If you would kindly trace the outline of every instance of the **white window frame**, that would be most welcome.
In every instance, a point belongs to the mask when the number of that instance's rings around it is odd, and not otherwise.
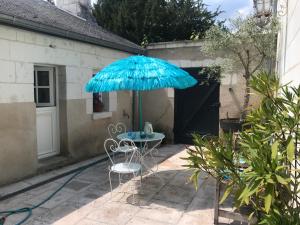
[[[109,92],[99,92],[97,93],[101,95],[101,100],[104,105],[103,111],[99,112],[94,111],[94,107],[93,109],[93,113],[102,113],[109,112],[110,106],[110,101]],[[94,94],[96,93],[92,93],[93,95],[93,105],[94,103]],[[103,96],[103,95],[107,95],[108,96]]]
[[[98,112],[94,112],[93,106],[93,92],[91,96],[92,97],[89,101],[89,99],[87,99],[87,112],[88,114],[92,114],[92,119],[95,120],[108,118],[112,117],[112,112],[118,111],[117,110],[117,94],[114,90],[114,92],[107,92],[108,95],[108,107],[105,109],[108,111]],[[96,74],[100,69],[98,68],[96,69],[94,69],[93,72],[92,76]],[[101,94],[106,92],[98,92]]]
[[[35,80],[36,82],[34,86],[35,92],[36,106],[39,107],[51,107],[55,106],[55,90],[56,86],[54,80],[54,72],[53,68],[47,67],[40,67],[36,66],[35,68],[34,66],[34,72]],[[48,103],[39,103],[38,100],[38,89],[40,88],[49,88],[49,95],[50,102]],[[38,75],[37,75],[39,71],[45,71],[49,72],[49,85],[47,86],[39,86],[38,83]]]

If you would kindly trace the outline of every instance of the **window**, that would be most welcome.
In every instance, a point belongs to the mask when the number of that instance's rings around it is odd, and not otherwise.
[[[108,112],[109,110],[109,93],[107,92],[100,92],[98,93],[93,93],[93,112],[95,113],[104,112]],[[95,75],[94,73],[93,76]]]
[[[48,107],[55,106],[55,78],[53,68],[41,67],[36,67],[34,71],[34,99],[37,107]]]
[[[109,94],[104,92],[99,92],[101,93],[93,93],[93,112],[97,113],[98,112],[108,112],[109,110]]]

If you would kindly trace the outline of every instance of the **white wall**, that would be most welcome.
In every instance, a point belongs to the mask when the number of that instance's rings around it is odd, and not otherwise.
[[[278,4],[278,15],[280,22],[280,27],[281,29],[278,36],[278,71],[282,79],[282,83],[286,83],[291,82],[291,85],[300,85],[300,22],[300,0],[287,0],[289,1],[280,0]]]
[[[14,28],[8,26],[0,25],[0,103],[30,102],[34,102],[33,83],[33,75],[34,65],[41,65],[66,66],[66,97],[68,100],[75,99],[87,99],[88,103],[92,98],[91,93],[86,93],[84,88],[86,83],[91,77],[94,71],[100,69],[115,60],[129,56],[131,54],[119,51],[93,45],[37,33]],[[87,111],[91,111],[90,107]]]

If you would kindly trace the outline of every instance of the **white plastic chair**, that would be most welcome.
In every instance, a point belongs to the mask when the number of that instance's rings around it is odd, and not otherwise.
[[[140,153],[138,149],[135,145],[133,141],[129,139],[124,139],[119,142],[119,143],[114,140],[115,139],[110,138],[106,140],[105,139],[104,146],[105,150],[110,160],[111,164],[109,168],[109,178],[111,193],[111,197],[112,195],[112,190],[111,173],[117,173],[119,176],[119,183],[118,188],[122,184],[121,175],[128,174],[134,175],[133,176],[133,181],[139,174],[140,176],[140,186],[142,182],[142,166],[140,163],[141,158]],[[131,149],[133,149],[130,157],[118,162],[117,163],[111,155],[111,154],[115,154],[118,153],[120,148],[125,147],[125,146]],[[133,202],[134,200],[134,192],[133,194]]]

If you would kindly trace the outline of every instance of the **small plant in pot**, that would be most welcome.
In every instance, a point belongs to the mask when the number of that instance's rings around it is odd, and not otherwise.
[[[238,17],[229,21],[229,25],[226,27],[217,25],[213,26],[206,32],[204,45],[203,46],[203,51],[207,54],[217,58],[223,58],[221,65],[222,70],[230,72],[232,68],[242,68],[243,72],[242,75],[245,81],[245,91],[243,103],[239,118],[234,119],[230,118],[225,118],[221,123],[228,127],[232,124],[233,131],[239,127],[244,120],[248,110],[250,99],[250,78],[261,69],[266,68],[270,71],[272,70],[274,59],[276,55],[276,40],[278,29],[278,24],[276,19],[271,19],[269,23],[262,27],[258,26],[254,17],[250,16],[245,18]]]

